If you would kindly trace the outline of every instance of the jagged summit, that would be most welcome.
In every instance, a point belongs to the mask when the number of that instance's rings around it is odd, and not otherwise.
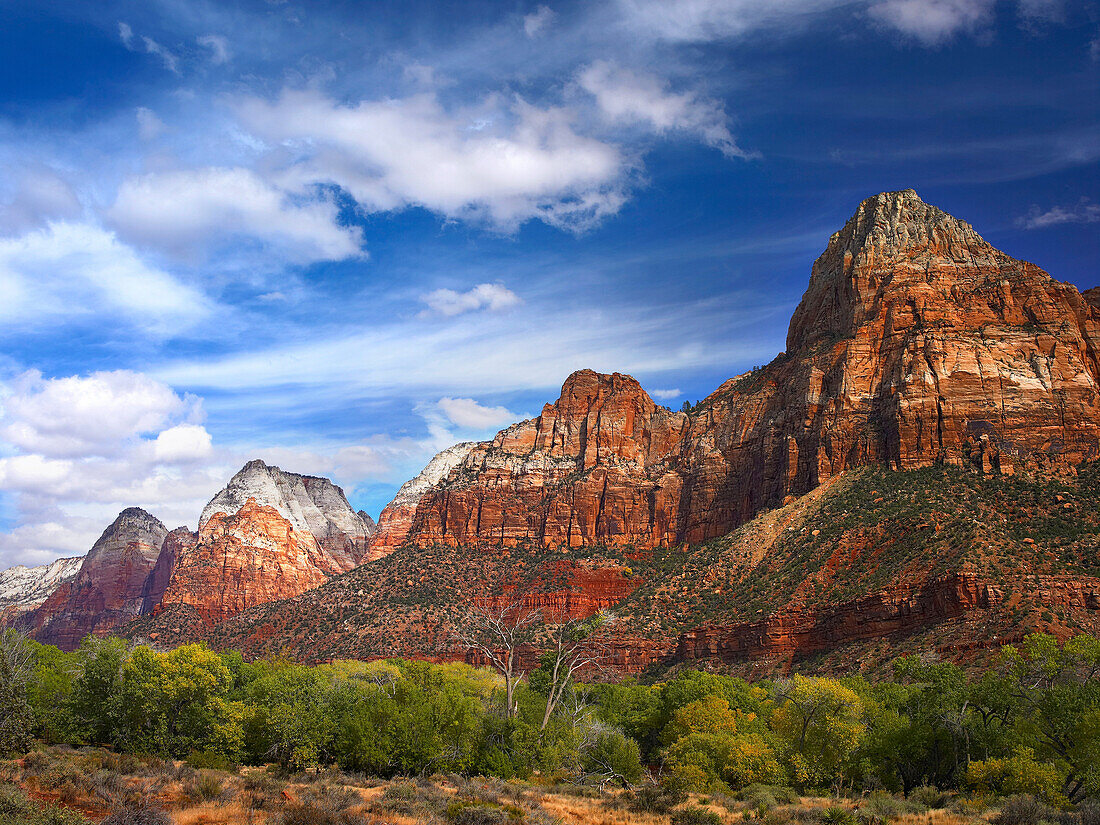
[[[351,507],[342,489],[327,478],[292,473],[254,458],[244,465],[229,482],[204,508],[200,518],[200,531],[215,513],[236,514],[251,498],[260,504],[272,507],[300,532],[311,534],[322,548],[333,555],[340,567],[348,570],[361,559],[374,528],[373,523],[365,521]]]

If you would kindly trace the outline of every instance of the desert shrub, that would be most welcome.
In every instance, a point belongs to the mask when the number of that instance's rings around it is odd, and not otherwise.
[[[1026,794],[1017,794],[1006,799],[1001,809],[992,820],[997,825],[1037,825],[1041,821],[1048,818],[1049,808],[1033,796]]]
[[[382,794],[377,804],[386,811],[413,816],[437,813],[445,810],[452,799],[434,786],[420,787],[411,782],[401,782],[390,785]]]
[[[256,810],[264,810],[277,807],[282,800],[283,784],[269,774],[262,772],[254,772],[246,775],[243,781],[243,787],[246,804]]]
[[[307,788],[301,793],[301,798],[304,803],[317,805],[331,811],[342,811],[361,803],[362,799],[361,795],[353,789],[339,785],[327,783]]]
[[[947,806],[949,799],[948,795],[931,785],[923,785],[909,792],[909,799],[927,809],[942,809]]]
[[[1080,825],[1100,825],[1100,800],[1092,799],[1087,799],[1078,806],[1078,812]]]
[[[900,798],[886,792],[878,791],[870,794],[863,802],[861,806],[861,812],[883,821],[887,821],[899,818],[905,815],[920,812],[921,806],[914,801]]]
[[[172,818],[163,810],[145,803],[138,803],[125,806],[117,810],[101,822],[100,825],[172,825]]]
[[[645,786],[636,790],[628,800],[628,807],[635,812],[651,814],[668,814],[679,804],[686,800],[686,794],[676,788],[665,786]]]
[[[855,815],[851,810],[838,806],[831,806],[822,810],[818,816],[820,822],[824,825],[857,825],[857,819]]]
[[[503,825],[512,818],[506,810],[500,806],[478,802],[472,802],[464,800],[456,800],[449,805],[446,810],[446,817],[448,821],[457,825]]]
[[[364,815],[347,810],[335,811],[329,810],[319,805],[307,803],[296,803],[288,806],[268,821],[273,825],[371,825],[373,820]]]
[[[226,790],[225,785],[221,777],[211,772],[201,771],[194,777],[184,784],[183,795],[192,802],[209,802],[221,800]]]
[[[688,807],[674,812],[671,817],[671,821],[672,825],[722,825],[722,819],[718,814],[700,807]]]
[[[49,755],[42,751],[32,751],[23,757],[22,764],[23,771],[30,776],[37,776],[41,775],[47,771],[51,765],[53,761]]]
[[[64,808],[53,806],[40,807],[26,797],[22,791],[12,784],[0,785],[0,825],[85,825],[85,820],[78,813]]]

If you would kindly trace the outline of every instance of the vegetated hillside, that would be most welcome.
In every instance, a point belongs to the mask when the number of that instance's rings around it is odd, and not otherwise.
[[[900,653],[923,650],[965,662],[986,660],[985,653],[1027,632],[1042,630],[1061,636],[1100,628],[1100,463],[1089,463],[1074,477],[984,476],[970,470],[940,466],[902,472],[872,467],[849,472],[786,506],[764,513],[725,537],[691,548],[583,547],[564,552],[540,547],[486,548],[404,547],[295,598],[259,606],[203,632],[189,613],[168,611],[130,625],[127,634],[165,644],[203,637],[219,648],[237,648],[249,655],[285,654],[306,661],[398,655],[436,659],[462,658],[464,651],[454,642],[455,623],[472,599],[510,590],[553,616],[582,615],[607,608],[617,616],[609,656],[616,671],[633,672],[688,663],[741,672],[822,671],[878,667]]]

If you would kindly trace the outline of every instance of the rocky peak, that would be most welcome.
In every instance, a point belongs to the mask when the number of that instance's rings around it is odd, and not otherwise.
[[[1017,322],[1011,312],[1027,303],[1041,303],[1051,278],[1037,267],[1014,259],[990,245],[970,225],[921,200],[913,189],[876,195],[862,202],[843,228],[832,236],[828,246],[813,265],[809,286],[791,320],[787,338],[787,353],[794,354],[806,347],[852,337],[860,326],[878,323],[886,335],[901,327],[940,325],[949,326]]]
[[[36,612],[33,621],[36,639],[67,649],[74,649],[85,635],[106,633],[142,613],[145,583],[156,564],[168,530],[159,520],[140,508],[129,508],[122,511],[95,543],[83,562],[75,580],[57,588]]]
[[[200,518],[200,531],[215,513],[235,514],[250,499],[271,507],[292,524],[299,532],[311,535],[324,550],[332,556],[337,566],[344,570],[350,569],[362,559],[368,540],[374,529],[373,522],[366,522],[351,507],[342,489],[326,478],[296,474],[256,459],[247,463],[205,507]]]
[[[33,608],[44,602],[51,593],[59,587],[73,580],[79,571],[85,557],[59,559],[44,565],[32,567],[17,565],[0,572],[0,613],[6,616]]]

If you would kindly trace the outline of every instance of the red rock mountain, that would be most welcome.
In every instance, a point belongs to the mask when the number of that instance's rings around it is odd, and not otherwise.
[[[256,605],[211,627],[195,619],[197,608],[182,603],[131,625],[127,632],[170,642],[199,638],[254,654],[288,652],[308,660],[385,655],[455,658],[453,623],[469,604],[521,589],[529,603],[565,617],[611,606],[621,616],[612,659],[622,671],[707,658],[731,667],[766,660],[783,670],[798,661],[882,660],[914,644],[957,659],[1031,629],[1100,631],[1100,579],[1095,577],[1095,538],[1100,507],[1100,294],[1057,282],[1038,268],[993,249],[966,224],[923,202],[909,189],[866,199],[814,264],[808,288],[791,321],[786,351],[765,367],[731,379],[686,413],[659,407],[630,376],[577,371],[538,417],[440,457],[383,512],[367,563],[292,598]]]
[[[98,539],[84,560],[75,579],[59,587],[28,619],[37,640],[69,650],[74,649],[85,635],[106,633],[142,614],[145,581],[155,566],[168,531],[160,521],[140,508],[130,508],[123,511]]]
[[[197,536],[182,536],[174,550],[177,554],[171,576],[158,601],[160,606],[184,605],[192,607],[205,624],[214,624],[246,609],[269,601],[291,597],[323,583],[332,574],[340,571],[311,533],[299,531],[272,507],[259,504],[251,498],[231,516],[218,511],[204,522]]]
[[[534,419],[502,430],[493,441],[478,444],[438,482],[425,487],[415,507],[402,501],[400,519],[382,518],[375,544],[391,546],[405,539],[419,545],[536,544],[567,546],[613,544],[647,547],[698,542],[724,535],[765,508],[776,506],[851,468],[875,462],[901,470],[938,463],[974,465],[990,473],[1067,468],[1100,454],[1100,311],[1073,287],[993,248],[969,226],[906,191],[880,194],[863,202],[813,266],[809,286],[791,321],[786,351],[766,367],[730,380],[686,415],[656,405],[632,377],[582,371],[569,376],[559,398]]]

